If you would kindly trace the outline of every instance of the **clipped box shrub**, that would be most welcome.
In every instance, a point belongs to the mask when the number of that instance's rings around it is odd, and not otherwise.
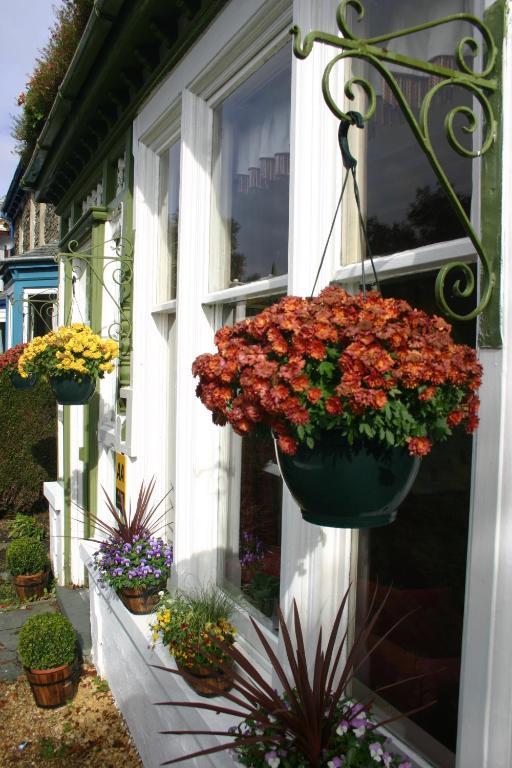
[[[62,614],[47,613],[30,617],[20,631],[19,638],[18,653],[25,668],[39,670],[53,669],[64,664],[71,664],[74,660],[76,653],[76,633],[70,622]]]
[[[30,575],[45,571],[48,561],[45,544],[38,540],[26,538],[15,539],[8,547],[6,554],[7,567],[10,573],[14,576]]]
[[[57,416],[55,399],[48,385],[38,382],[32,389],[20,391],[13,388],[8,376],[0,375],[0,432],[2,436],[2,450],[0,454],[0,516],[17,512],[30,513],[46,509],[46,501],[43,495],[43,482],[56,479],[57,470]]]

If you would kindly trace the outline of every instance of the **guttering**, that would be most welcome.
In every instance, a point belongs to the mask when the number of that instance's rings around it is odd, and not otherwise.
[[[95,60],[114,24],[123,6],[127,0],[95,0],[91,14],[77,48],[62,82],[58,89],[56,97],[42,130],[26,171],[21,181],[21,185],[26,189],[32,190],[36,188],[37,180],[52,146],[68,117]]]

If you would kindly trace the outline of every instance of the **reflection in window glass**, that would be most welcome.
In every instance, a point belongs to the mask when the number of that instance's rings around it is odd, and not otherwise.
[[[230,433],[231,449],[230,453],[231,477],[230,501],[227,517],[227,529],[224,535],[226,543],[224,559],[224,587],[253,611],[259,621],[276,630],[280,582],[282,483],[275,456],[274,442],[270,434],[266,436],[250,434],[242,438]],[[246,317],[254,315],[276,300],[275,296],[272,300],[259,299],[247,301],[243,308],[243,313]]]
[[[171,146],[169,150],[162,155],[160,162],[160,183],[159,204],[161,227],[161,232],[159,254],[159,276],[157,292],[158,301],[164,302],[176,298],[178,251],[179,199],[180,181],[180,141]]]
[[[57,293],[42,293],[40,294],[32,294],[29,298],[27,304],[28,318],[27,340],[29,341],[36,337],[45,335],[55,327],[57,319],[56,315],[57,311]]]
[[[214,162],[214,205],[221,228],[213,236],[220,239],[220,258],[223,262],[220,272],[213,280],[212,289],[222,289],[232,284],[248,282],[272,275],[281,275],[287,273],[291,78],[290,52],[288,46],[273,57],[225,100],[215,111],[216,155]]]
[[[398,724],[405,739],[442,768],[455,766],[455,757],[465,585],[472,447],[472,438],[460,432],[445,443],[437,445],[423,461],[417,479],[410,494],[400,507],[396,522],[389,526],[358,532],[356,625],[366,615],[374,592],[379,605],[389,588],[389,597],[368,641],[368,651],[387,630],[412,610],[413,615],[405,619],[376,649],[358,672],[358,680],[374,692],[384,686],[419,675],[426,676],[381,692],[383,708],[391,707],[400,712],[409,712],[434,701],[433,705]],[[394,281],[384,285],[386,294],[406,299],[429,312],[434,310],[434,275]],[[470,323],[461,323],[453,329],[456,342],[475,344],[475,326]]]
[[[365,128],[367,146],[366,159],[366,200],[370,245],[373,255],[382,255],[466,236],[464,230],[404,117],[388,84],[371,66],[357,62],[353,71],[369,79],[375,89],[377,97],[377,111]],[[365,14],[363,23],[352,22],[359,35],[375,36],[465,11],[471,11],[473,3],[466,0],[432,0],[428,3],[412,3],[408,0],[365,0]],[[433,100],[429,115],[429,135],[436,154],[465,209],[469,214],[471,202],[472,164],[452,149],[447,141],[444,121],[449,112],[457,106],[472,107],[472,98],[468,90],[451,87],[442,87]],[[459,40],[474,30],[467,24],[456,22],[382,43],[393,52],[450,68],[458,68],[455,55]],[[424,73],[390,64],[390,69],[417,118],[424,97],[439,80]],[[473,136],[462,131],[467,122],[460,116],[454,122],[456,138],[467,148],[471,149]]]

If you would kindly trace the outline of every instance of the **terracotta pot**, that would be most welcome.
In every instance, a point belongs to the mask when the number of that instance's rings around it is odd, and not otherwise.
[[[50,377],[49,381],[58,403],[64,405],[82,405],[87,403],[93,395],[96,388],[96,379],[89,376],[83,376],[82,380],[79,381],[63,376],[57,377]]]
[[[19,599],[23,601],[33,598],[38,598],[44,596],[44,590],[48,582],[48,571],[43,571],[35,574],[25,575],[13,576],[13,582]]]
[[[61,706],[74,697],[76,687],[75,678],[72,665],[66,664],[52,669],[44,670],[36,670],[25,668],[25,672],[33,694],[36,705],[45,708]]]
[[[139,615],[151,614],[154,611],[159,599],[158,592],[165,588],[165,582],[157,586],[150,587],[122,588],[117,591],[118,596],[125,606],[131,613]]]
[[[205,665],[196,665],[191,669],[176,660],[177,667],[180,671],[185,682],[199,695],[203,697],[213,697],[222,695],[227,692],[232,688],[232,678],[221,669]]]

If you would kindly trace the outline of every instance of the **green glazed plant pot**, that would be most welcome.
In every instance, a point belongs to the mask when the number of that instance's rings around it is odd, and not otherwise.
[[[60,376],[61,377],[49,377],[50,385],[56,397],[58,403],[64,405],[82,405],[87,403],[94,393],[96,386],[96,379],[85,375],[80,382],[74,379]]]
[[[340,528],[368,528],[384,526],[394,521],[399,506],[410,491],[419,469],[420,459],[409,454],[406,448],[383,449],[365,445],[349,447],[338,434],[332,433],[317,441],[313,450],[301,445],[294,456],[283,454],[276,445],[276,456],[283,479],[294,499],[300,508],[304,519],[311,524]]]
[[[21,376],[18,372],[14,371],[10,373],[10,380],[13,388],[20,390],[24,390],[32,388],[36,382],[36,374],[32,374],[25,378]]]

